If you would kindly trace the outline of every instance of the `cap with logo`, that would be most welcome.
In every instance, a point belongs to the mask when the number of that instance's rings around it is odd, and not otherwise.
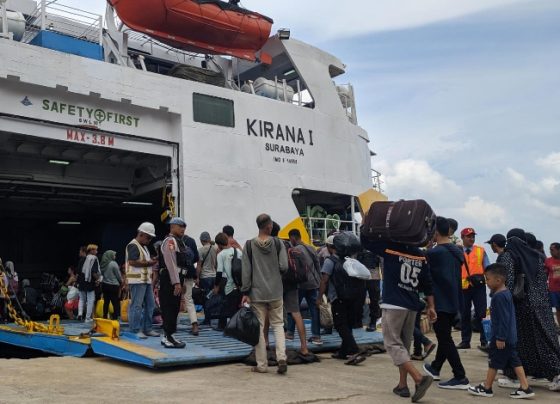
[[[177,225],[182,227],[186,227],[187,225],[185,221],[181,218],[179,217],[175,217],[171,219],[168,224],[171,225]]]
[[[466,228],[461,231],[461,237],[463,237],[471,235],[476,235],[476,233],[474,229],[472,228]]]

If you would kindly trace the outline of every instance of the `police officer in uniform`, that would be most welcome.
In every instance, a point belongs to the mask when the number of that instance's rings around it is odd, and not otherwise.
[[[187,268],[191,266],[194,258],[192,251],[182,242],[185,232],[186,224],[183,219],[176,217],[169,222],[170,228],[170,234],[166,237],[161,246],[160,261],[160,290],[159,297],[162,314],[164,335],[161,342],[164,347],[169,348],[184,348],[186,343],[176,340],[173,336],[177,329],[177,320],[180,308],[182,293],[182,286],[186,273]]]

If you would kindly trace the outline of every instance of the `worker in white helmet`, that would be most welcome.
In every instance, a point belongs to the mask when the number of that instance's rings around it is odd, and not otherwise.
[[[155,236],[155,227],[152,223],[146,222],[139,226],[136,237],[126,246],[126,274],[131,296],[131,300],[129,306],[128,316],[130,331],[136,334],[139,339],[146,339],[148,336],[159,337],[159,333],[152,329],[152,318],[155,305],[155,301],[152,286],[153,267],[158,261],[151,258],[149,251],[147,247]]]

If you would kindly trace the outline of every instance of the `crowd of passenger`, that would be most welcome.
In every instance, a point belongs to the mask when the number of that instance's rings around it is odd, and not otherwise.
[[[291,229],[285,239],[278,238],[280,227],[265,213],[256,218],[258,234],[242,246],[234,239],[234,228],[227,224],[214,238],[206,231],[199,236],[200,246],[186,233],[187,223],[177,216],[169,221],[169,234],[158,238],[153,224],[146,222],[139,226],[136,236],[124,249],[124,266],[119,266],[116,252],[111,250],[100,253],[97,244],[81,247],[77,268],[68,268],[68,277],[60,289],[64,309],[70,319],[92,322],[101,297],[101,317],[128,322],[130,331],[138,338],[160,337],[164,348],[186,348],[176,336],[179,312],[186,312],[190,321],[189,333],[198,337],[201,326],[213,326],[221,332],[240,307],[250,307],[260,322],[260,339],[255,349],[256,365],[251,370],[265,374],[268,370],[269,327],[274,332],[278,375],[287,373],[286,341],[299,336],[299,355],[304,360],[311,355],[308,345],[323,345],[322,336],[336,330],[343,341],[333,357],[355,366],[367,359],[353,337],[353,329],[375,332],[381,322],[385,348],[399,371],[399,382],[392,392],[401,397],[411,397],[414,403],[422,398],[434,380],[444,389],[465,390],[474,395],[489,397],[493,395],[492,386],[499,369],[505,375],[498,380],[499,386],[514,388],[511,398],[529,398],[535,395],[529,383],[547,380],[552,391],[560,391],[560,348],[558,338],[559,326],[554,322],[553,309],[560,325],[560,243],[551,244],[549,258],[535,236],[520,229],[512,229],[506,235],[496,234],[486,242],[497,256],[497,263],[491,263],[485,248],[476,243],[476,230],[466,227],[457,236],[458,222],[438,216],[434,238],[426,248],[361,239],[359,249],[345,249],[342,239],[356,236],[338,232],[330,235],[320,250],[304,243],[299,229]],[[489,354],[489,369],[485,382],[471,387],[459,351],[471,348],[473,328],[481,332],[479,349]],[[343,275],[343,267],[354,258],[369,271],[369,280],[360,280]],[[19,282],[12,261],[4,265],[4,283],[13,294],[18,294]],[[420,323],[423,314],[432,323],[437,341],[432,341],[422,334]],[[449,362],[454,377],[442,382],[442,367]],[[306,307],[311,323],[311,335],[306,334],[302,307]],[[425,360],[435,351],[435,360],[423,364],[421,372],[411,360]],[[195,300],[204,307],[204,321],[199,325]],[[461,329],[461,341],[456,345],[451,334],[454,327]],[[154,327],[154,316],[161,319],[162,336]],[[5,318],[6,301],[14,297],[2,295],[2,313]],[[305,278],[292,278],[300,269],[305,268]],[[414,393],[408,387],[408,376],[414,381]],[[29,288],[29,280],[23,280],[22,290]],[[364,309],[370,313],[364,325]],[[487,307],[489,290],[492,304]]]

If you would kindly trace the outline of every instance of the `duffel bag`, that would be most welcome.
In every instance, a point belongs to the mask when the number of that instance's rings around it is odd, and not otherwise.
[[[436,216],[429,204],[423,200],[401,200],[393,202],[383,201],[374,202],[368,212],[361,228],[361,236],[368,240],[373,241],[395,242],[415,246],[424,246],[434,237]]]

